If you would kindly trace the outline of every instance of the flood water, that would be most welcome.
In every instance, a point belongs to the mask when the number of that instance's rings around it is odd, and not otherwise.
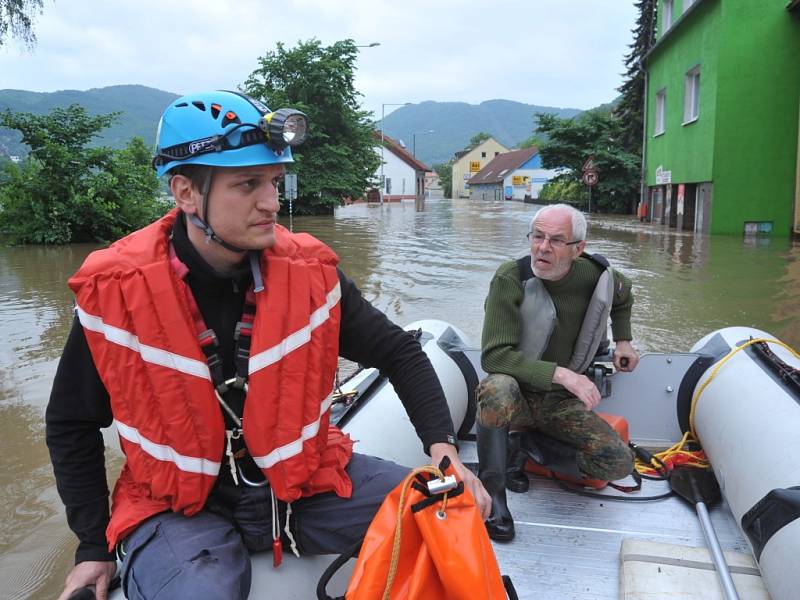
[[[43,416],[57,362],[72,319],[72,297],[65,282],[95,245],[74,245],[54,248],[0,248],[0,516],[0,599],[55,598],[72,563],[75,542],[66,526],[54,484],[44,441]],[[331,245],[340,256],[342,266],[371,302],[401,324],[428,317],[449,320],[479,344],[484,298],[493,272],[502,261],[523,255],[527,248],[526,234],[535,206],[507,202],[487,203],[428,201],[425,212],[416,212],[413,204],[353,205],[339,209],[334,217],[295,218],[294,231],[307,231]],[[730,325],[755,326],[798,348],[800,342],[800,243],[781,239],[746,240],[740,237],[695,237],[636,222],[632,217],[591,217],[588,251],[601,253],[633,280],[636,300],[633,317],[634,344],[642,351],[686,351],[707,332]],[[120,458],[111,453],[110,472],[119,469]]]

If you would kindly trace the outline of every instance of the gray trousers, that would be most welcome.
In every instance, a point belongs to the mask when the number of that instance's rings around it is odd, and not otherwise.
[[[250,590],[251,576],[250,553],[272,549],[272,508],[269,488],[241,488],[233,503],[211,500],[203,511],[191,517],[169,512],[157,514],[143,523],[122,542],[122,586],[128,600],[182,599],[201,600],[247,599]],[[362,537],[387,494],[407,475],[408,469],[388,461],[355,453],[346,469],[353,483],[353,495],[346,499],[327,493],[301,499],[291,504],[290,528],[301,554],[340,554]],[[289,540],[284,533],[286,505],[279,503],[280,527],[285,549]]]

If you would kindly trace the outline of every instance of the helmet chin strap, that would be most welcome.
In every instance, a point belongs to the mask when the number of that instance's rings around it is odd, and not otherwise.
[[[206,220],[203,220],[198,214],[194,213],[187,215],[190,222],[201,230],[205,236],[207,243],[213,241],[228,250],[240,254],[249,253],[249,263],[253,278],[255,292],[261,292],[264,288],[260,267],[260,252],[256,251],[250,251],[236,246],[225,241],[216,234],[208,222],[209,218],[209,205],[210,191],[213,175],[213,168],[209,167],[205,179],[202,191],[204,208]]]

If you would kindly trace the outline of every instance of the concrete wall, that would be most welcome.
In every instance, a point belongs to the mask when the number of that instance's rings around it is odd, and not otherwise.
[[[494,183],[492,184],[479,184],[470,186],[469,191],[471,200],[487,201],[504,200],[502,187],[500,183]]]

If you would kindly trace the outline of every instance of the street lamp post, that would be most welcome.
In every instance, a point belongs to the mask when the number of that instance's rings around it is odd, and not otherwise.
[[[367,45],[355,45],[356,48],[368,48],[380,46],[380,43],[378,42],[373,42]]]
[[[413,132],[412,135],[412,154],[415,158],[416,156],[416,151],[415,153],[416,143],[416,135],[420,134],[418,135],[432,134],[436,132],[432,129],[430,129],[430,130],[418,132]]]
[[[406,102],[404,103],[382,103],[381,122],[381,161],[380,184],[380,204],[382,205],[384,201],[385,180],[384,175],[384,131],[385,109],[386,106],[404,106],[412,103]]]

